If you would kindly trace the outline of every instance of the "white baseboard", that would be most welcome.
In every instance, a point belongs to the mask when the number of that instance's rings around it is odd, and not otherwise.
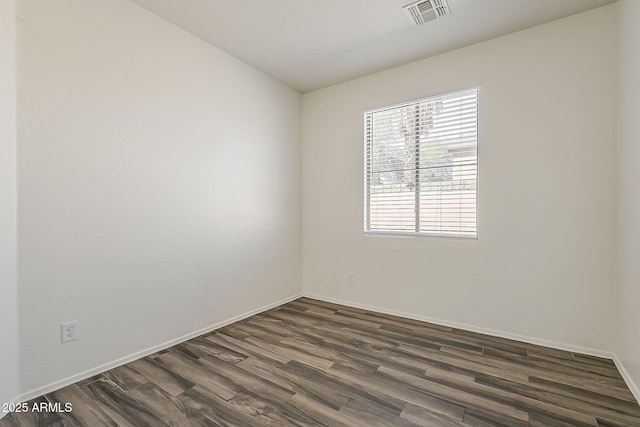
[[[314,299],[397,316],[437,324],[444,326],[500,337],[558,349],[573,352],[612,359],[616,365],[636,400],[640,403],[640,390],[631,377],[622,362],[616,354],[595,349],[577,346],[529,337],[511,333],[483,328],[471,325],[428,317],[344,300],[308,293],[302,293],[288,297],[276,302],[231,318],[166,342],[132,354],[94,368],[21,394],[8,403],[17,403],[26,401],[54,391],[74,383],[91,377],[146,356],[204,334],[294,300],[302,296]],[[0,413],[0,420],[7,414]]]
[[[615,364],[622,376],[627,385],[637,401],[640,402],[640,390],[633,380],[620,359],[615,353],[613,359]]]
[[[440,325],[514,340],[576,353],[611,359],[612,359],[637,402],[640,402],[640,389],[626,369],[624,365],[616,353],[608,352],[596,349],[578,346],[530,337],[501,331],[484,328],[466,324],[423,316],[389,309],[382,307],[368,305],[304,292],[302,296],[314,299],[371,311],[378,312]]]
[[[10,407],[12,404],[16,404],[20,403],[19,396],[17,396],[5,402],[1,401],[0,400],[0,404],[8,404]],[[11,412],[6,412],[0,411],[0,420],[9,414]]]
[[[591,348],[577,346],[569,344],[535,338],[507,332],[489,329],[467,324],[408,313],[385,308],[383,307],[373,306],[309,293],[303,293],[303,296],[328,302],[381,313],[437,324],[443,326],[494,336],[546,347],[549,347],[561,350],[610,359],[614,359],[615,354],[613,353]]]
[[[297,299],[303,294],[296,294],[265,306],[250,311],[233,317],[201,329],[163,343],[140,351],[74,375],[21,394],[21,395],[14,399],[14,403],[23,402],[46,394],[117,367],[173,346],[188,340],[257,314]]]

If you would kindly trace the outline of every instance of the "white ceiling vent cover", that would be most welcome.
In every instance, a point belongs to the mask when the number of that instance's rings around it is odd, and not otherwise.
[[[417,25],[421,25],[425,23],[447,15],[451,14],[446,0],[420,0],[404,6],[404,9],[411,21]]]

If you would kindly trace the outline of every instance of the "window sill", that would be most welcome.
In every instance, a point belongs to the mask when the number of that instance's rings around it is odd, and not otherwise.
[[[380,237],[403,238],[440,238],[460,240],[478,240],[477,234],[473,235],[442,234],[428,233],[402,232],[391,231],[387,232],[381,231],[365,231],[364,234],[365,237]]]

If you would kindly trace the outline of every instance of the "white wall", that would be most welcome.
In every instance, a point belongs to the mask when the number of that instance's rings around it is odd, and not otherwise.
[[[620,121],[616,124],[616,18],[614,5],[308,94],[303,97],[304,291],[319,296],[542,340],[605,351],[616,350],[637,385],[640,381],[639,348],[640,271],[633,255],[640,252],[638,151],[639,67],[634,23],[640,18],[639,2],[620,0]],[[300,95],[284,86],[124,0],[20,0],[18,109],[20,228],[19,232],[21,391],[33,394],[105,364],[297,294],[300,280]],[[480,127],[479,240],[365,238],[362,234],[362,114],[363,110],[477,84],[481,87]],[[0,183],[1,325],[0,367],[0,403],[18,394],[15,265],[15,168],[14,1],[0,1],[0,131]],[[59,323],[79,319],[80,341],[59,344]],[[616,219],[618,223],[619,291],[614,300]],[[620,164],[618,179],[620,202],[616,217],[616,159]],[[356,272],[357,284],[347,286],[347,272]],[[619,129],[620,140],[617,158],[613,137]],[[614,327],[620,326],[617,343],[613,343]]]
[[[0,403],[9,402],[18,397],[18,335],[17,312],[16,255],[16,109],[16,49],[15,0],[2,0],[0,4],[0,326]],[[0,418],[5,414],[0,412]]]
[[[619,339],[617,352],[635,386],[636,395],[639,396],[640,376],[640,170],[637,166],[640,162],[640,122],[638,118],[640,114],[640,58],[638,54],[640,47],[640,28],[637,23],[640,19],[640,2],[633,0],[622,0],[617,3],[619,8],[620,42],[619,51],[620,59],[619,92],[620,96],[619,117],[618,172],[619,188],[618,241],[618,292],[619,314],[618,321]]]
[[[301,255],[300,94],[126,0],[20,0],[19,5],[18,53],[19,295],[22,392],[29,394],[62,384],[72,376],[300,293]],[[80,340],[66,344],[60,344],[60,322],[78,320]]]
[[[615,237],[616,31],[616,6],[609,6],[303,95],[303,285],[307,294],[480,328],[576,348],[612,352],[615,265]],[[479,240],[459,240],[436,238],[388,238],[363,236],[363,110],[480,84],[479,187]],[[356,285],[347,285],[347,272],[356,273]]]

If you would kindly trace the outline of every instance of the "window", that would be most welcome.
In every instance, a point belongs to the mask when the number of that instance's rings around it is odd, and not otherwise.
[[[475,88],[366,112],[364,116],[365,128],[365,208],[364,229],[367,234],[387,233],[393,234],[449,236],[476,238],[477,234],[476,213],[478,110],[478,89]]]

